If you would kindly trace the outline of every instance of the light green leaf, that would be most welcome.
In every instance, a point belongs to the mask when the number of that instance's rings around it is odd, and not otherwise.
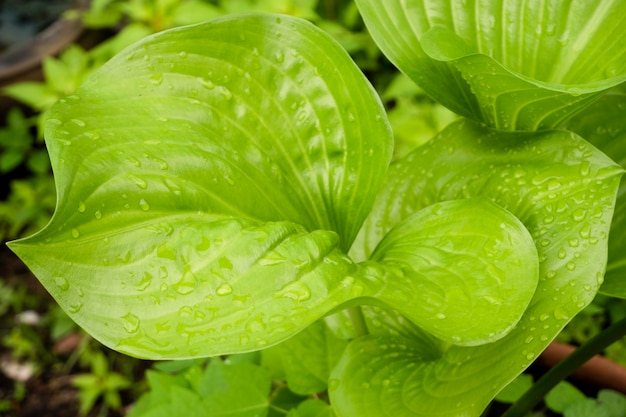
[[[483,1],[445,2],[434,0],[387,1],[371,0],[356,0],[367,26],[376,42],[387,57],[435,99],[457,113],[503,130],[534,130],[554,127],[594,100],[604,91],[626,80],[626,45],[620,41],[626,20],[626,3],[619,0],[609,0],[600,4],[568,0],[553,1],[530,8],[521,0],[503,2],[494,0]]]
[[[291,410],[287,417],[335,417],[333,410],[329,404],[321,400],[316,400],[310,399],[305,401],[298,405],[297,409]]]
[[[202,383],[204,390],[200,394],[211,413],[206,415],[213,415],[237,417],[262,417],[267,415],[271,382],[269,372],[263,368],[249,363],[240,363],[229,365],[223,363],[218,359],[211,361],[206,370]]]
[[[491,342],[504,336],[518,322],[534,293],[538,278],[537,252],[532,238],[520,221],[513,215],[490,201],[481,199],[466,199],[437,203],[420,210],[403,220],[387,233],[370,258],[386,268],[389,273],[381,282],[381,292],[375,297],[390,306],[394,307],[427,332],[447,342],[462,345],[476,345]],[[372,286],[372,278],[368,277],[368,283]]]
[[[586,399],[585,395],[580,390],[570,383],[566,381],[562,381],[553,388],[545,397],[546,405],[553,411],[562,413],[569,408],[575,403]]]
[[[290,390],[297,394],[304,395],[314,394],[326,390],[330,371],[338,361],[348,341],[337,338],[323,321],[318,321],[297,335],[274,347],[282,362],[287,382]]]
[[[567,124],[568,128],[576,132],[593,144],[626,169],[626,111],[626,84],[612,90],[586,110],[575,117]],[[618,193],[609,238],[609,252],[607,269],[604,282],[599,291],[604,294],[622,298],[626,298],[626,181],[622,180]]]
[[[610,417],[626,417],[626,396],[620,392],[604,389],[599,391],[597,397],[599,405],[600,404],[608,411]]]
[[[355,259],[366,259],[388,231],[415,212],[436,202],[481,196],[490,199],[519,218],[533,237],[539,257],[539,284],[527,309],[518,324],[507,336],[496,342],[474,347],[451,346],[431,344],[426,350],[422,341],[406,335],[394,340],[393,336],[358,339],[351,343],[331,378],[337,380],[330,397],[339,416],[478,416],[495,395],[530,364],[573,316],[592,301],[601,282],[607,254],[606,241],[616,192],[622,170],[603,154],[576,135],[563,131],[551,131],[538,134],[496,133],[466,120],[452,125],[431,141],[390,168],[384,190],[351,253]],[[395,385],[379,397],[351,392],[359,384],[369,383],[374,374],[382,387],[385,378]]]
[[[564,417],[587,417],[591,416],[596,417],[611,417],[608,410],[603,406],[599,404],[594,400],[589,398],[585,398],[572,404],[566,408],[563,414]]]
[[[47,108],[56,102],[59,98],[57,93],[49,86],[40,82],[30,82],[26,81],[12,84],[3,88],[3,94],[28,105],[34,109],[40,111]]]
[[[370,209],[390,158],[392,141],[383,108],[374,90],[346,53],[328,35],[307,22],[286,16],[245,15],[163,32],[130,47],[98,71],[74,95],[62,100],[52,109],[46,134],[58,190],[58,207],[50,224],[36,236],[10,244],[72,318],[104,344],[131,355],[156,358],[184,358],[250,351],[281,342],[356,295],[341,281],[357,267],[344,255]]]

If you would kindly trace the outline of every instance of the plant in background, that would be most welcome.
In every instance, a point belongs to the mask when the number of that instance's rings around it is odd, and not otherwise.
[[[140,357],[186,359],[263,350],[262,363],[281,363],[286,383],[295,394],[312,398],[327,390],[332,410],[306,411],[305,403],[277,415],[400,416],[478,416],[501,389],[517,377],[576,314],[592,301],[603,280],[608,255],[610,272],[625,264],[613,237],[626,233],[619,215],[611,224],[622,168],[575,132],[554,129],[626,78],[622,42],[609,42],[625,22],[624,3],[607,1],[598,7],[565,0],[538,13],[525,10],[523,2],[463,4],[361,0],[356,3],[384,54],[428,93],[463,117],[433,139],[389,166],[392,150],[391,129],[379,98],[344,50],[328,35],[305,21],[288,16],[251,14],[228,17],[151,36],[119,54],[51,109],[46,124],[46,138],[57,182],[58,206],[51,223],[35,236],[9,244],[71,317],[101,342],[121,352]],[[196,390],[171,388],[216,414],[228,412],[230,406]],[[607,274],[604,291],[626,297],[618,274]],[[227,365],[213,359],[207,369],[229,380]],[[577,132],[599,127],[597,118],[578,119]],[[265,407],[239,411],[242,416],[274,414],[268,402]],[[225,399],[238,390],[236,383],[219,383]],[[621,192],[616,214],[622,213]],[[262,392],[268,393],[265,373]]]

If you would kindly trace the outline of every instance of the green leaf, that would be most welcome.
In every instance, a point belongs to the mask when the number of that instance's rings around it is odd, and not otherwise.
[[[286,417],[336,417],[330,405],[322,400],[316,400],[310,399],[305,401],[298,405],[297,409],[292,410]]]
[[[334,40],[308,22],[284,16],[250,14],[163,32],[128,48],[93,75],[75,94],[60,101],[51,111],[46,136],[57,184],[58,206],[51,223],[36,236],[10,244],[73,319],[104,344],[131,355],[155,358],[188,358],[249,351],[281,342],[356,295],[341,281],[357,268],[342,252],[349,247],[371,207],[391,155],[392,140],[381,102],[361,72]]]
[[[53,105],[59,98],[58,94],[49,86],[40,82],[19,82],[3,88],[2,93],[25,104],[26,104],[36,110],[41,111]]]
[[[626,110],[626,84],[612,90],[583,112],[575,117],[567,124],[568,128],[576,132],[593,144],[626,169],[626,120],[623,115]],[[601,293],[615,297],[626,298],[626,239],[626,181],[622,180],[618,193],[613,219],[609,236],[609,250],[607,270],[604,283],[600,289]]]
[[[626,4],[618,0],[610,0],[600,4],[563,0],[543,4],[529,9],[523,1],[472,1],[452,3],[433,0],[399,1],[357,0],[360,11],[374,39],[387,57],[435,99],[457,113],[503,130],[534,130],[554,127],[594,100],[604,91],[626,80],[626,48],[623,42],[616,42],[626,21]]]
[[[600,390],[597,397],[598,403],[602,405],[606,408],[609,413],[609,417],[622,417],[626,416],[626,397],[624,394],[614,391],[604,389],[606,390]]]
[[[584,399],[569,405],[565,410],[563,414],[564,417],[586,417],[590,416],[599,417],[610,417],[609,411],[606,408],[599,404],[595,400],[588,398]]]
[[[607,254],[607,236],[620,175],[623,171],[603,154],[579,137],[566,131],[551,131],[538,134],[498,133],[465,120],[453,124],[432,140],[390,168],[386,185],[351,252],[354,259],[366,259],[390,229],[417,211],[437,202],[482,196],[490,199],[519,218],[534,239],[539,257],[539,283],[530,304],[515,328],[499,341],[475,347],[452,346],[432,344],[426,349],[422,340],[410,335],[369,337],[352,341],[332,377],[331,399],[338,416],[478,416],[497,393],[529,365],[574,315],[592,301],[601,282]],[[390,387],[377,396],[353,390],[362,384],[373,384],[374,375],[380,388],[388,378]]]
[[[562,381],[546,395],[545,400],[547,406],[553,411],[563,413],[575,403],[586,400],[585,395],[578,389],[570,383],[566,381]]]
[[[318,321],[297,335],[274,347],[281,360],[289,388],[296,394],[307,395],[318,393],[326,390],[330,372],[338,361],[348,341],[335,337],[331,331],[323,321]]]
[[[481,199],[469,199],[437,203],[420,210],[403,220],[387,233],[370,258],[385,267],[389,273],[381,283],[381,291],[376,297],[389,306],[394,307],[423,329],[446,342],[463,345],[476,345],[494,341],[508,333],[524,312],[535,291],[538,278],[538,265],[537,252],[532,238],[522,223],[513,215],[490,201]]]
[[[238,417],[262,417],[267,414],[271,381],[268,370],[249,363],[240,363],[227,365],[217,359],[211,361],[207,368],[201,385],[204,389],[200,394],[211,413],[206,415],[214,415]]]

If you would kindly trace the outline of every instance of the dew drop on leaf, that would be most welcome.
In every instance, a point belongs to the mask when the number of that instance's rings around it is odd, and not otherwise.
[[[189,317],[192,315],[193,311],[192,307],[188,306],[182,306],[178,311],[178,316],[182,318]]]
[[[277,291],[274,295],[275,298],[286,298],[291,299],[298,302],[303,301],[310,299],[311,295],[310,290],[307,285],[299,281],[293,281],[283,286],[279,291]]]
[[[142,189],[146,189],[147,188],[147,184],[146,181],[138,177],[133,175],[129,175],[129,178],[134,182],[136,186]]]
[[[68,290],[70,285],[68,280],[64,277],[54,277],[53,280],[58,289],[64,291]]]
[[[135,315],[129,312],[129,313],[121,317],[123,325],[125,331],[130,334],[135,333],[139,330],[140,323],[140,319]]]
[[[149,204],[146,200],[142,198],[139,202],[139,206],[143,211],[147,211],[150,209],[150,205]]]
[[[68,308],[69,313],[73,314],[77,314],[82,308],[84,305],[85,304],[81,301],[80,301],[75,304],[70,305],[69,310]]]
[[[86,211],[86,207],[84,202],[80,201],[78,205],[78,212],[80,213],[84,213]]]
[[[71,234],[73,238],[78,238],[80,235],[80,233],[78,229],[74,228],[71,230]]]
[[[224,296],[232,294],[233,290],[233,288],[227,283],[222,283],[216,290],[216,294],[220,296]]]

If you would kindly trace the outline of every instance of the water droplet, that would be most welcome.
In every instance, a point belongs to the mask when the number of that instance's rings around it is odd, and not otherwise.
[[[178,316],[182,318],[191,317],[193,311],[192,307],[188,306],[182,306],[178,311]]]
[[[94,213],[94,217],[97,219],[101,219],[102,218],[102,214],[100,210],[96,210]]]
[[[85,304],[81,301],[77,302],[77,303],[70,305],[68,311],[72,314],[76,314],[81,310],[84,305]]]
[[[539,318],[540,321],[545,321],[551,317],[547,314],[542,314]]]
[[[147,211],[150,209],[150,205],[149,204],[146,200],[142,198],[139,202],[139,206],[143,211]]]
[[[71,122],[80,127],[85,127],[86,125],[84,121],[80,119],[71,119]]]
[[[528,336],[525,340],[524,342],[527,344],[531,343],[534,339],[534,337],[532,336]]]
[[[132,175],[128,175],[129,178],[134,182],[136,186],[142,189],[146,189],[147,187],[147,182],[142,179],[136,176]]]
[[[138,291],[143,291],[149,287],[152,281],[153,275],[146,271],[144,274],[142,278],[135,286]]]
[[[436,316],[436,318],[442,320],[446,318],[446,315],[442,313],[438,313]]]
[[[232,294],[233,290],[233,288],[227,283],[222,283],[216,290],[216,294],[220,296],[224,296]]]
[[[569,262],[566,264],[566,268],[571,271],[575,270],[576,268],[576,267],[575,263],[571,262]]]
[[[182,58],[186,58],[188,55],[188,53],[184,51],[180,51],[182,52],[179,52],[179,56]]]
[[[71,234],[73,238],[78,238],[80,235],[80,233],[78,229],[74,228],[71,230]]]
[[[54,277],[53,279],[54,283],[58,289],[64,291],[68,290],[70,285],[68,280],[66,278],[62,277]]]
[[[223,86],[222,92],[224,99],[228,101],[232,100],[233,96],[232,92],[228,89],[224,87]]]
[[[569,315],[566,310],[562,307],[561,306],[557,306],[554,311],[553,313],[554,317],[558,320],[565,320],[569,319]]]
[[[200,78],[200,82],[203,87],[209,90],[213,90],[215,88],[215,84],[210,80],[204,79],[205,78]]]
[[[149,79],[150,83],[156,86],[161,85],[163,81],[163,74],[159,73],[154,73]]]
[[[278,291],[274,295],[274,297],[279,298],[288,298],[293,300],[297,302],[309,300],[311,296],[310,290],[307,285],[299,281],[293,281],[286,284]]]
[[[276,52],[275,54],[275,58],[278,63],[283,63],[284,61],[284,53],[282,52]]]
[[[84,202],[80,201],[77,208],[79,213],[84,213],[86,211],[86,207]]]
[[[129,312],[129,313],[121,317],[123,325],[125,331],[130,334],[135,333],[139,330],[140,323],[140,319],[135,315]]]

